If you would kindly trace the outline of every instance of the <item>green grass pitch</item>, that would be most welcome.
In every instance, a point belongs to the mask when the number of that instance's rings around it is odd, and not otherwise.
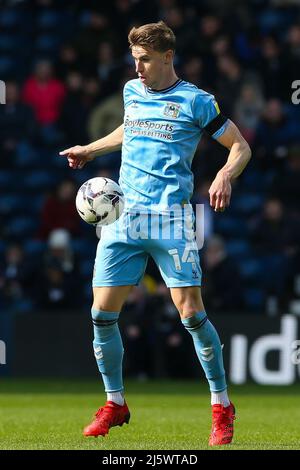
[[[196,382],[160,381],[138,382],[126,381],[126,395],[131,414],[130,424],[110,429],[109,435],[104,438],[86,438],[82,436],[82,428],[88,424],[97,408],[103,405],[105,398],[100,381],[81,381],[6,379],[1,378],[0,383],[0,449],[45,449],[138,450],[181,450],[210,449],[207,444],[211,421],[210,416],[209,396],[206,384]],[[237,408],[237,416],[234,441],[231,445],[218,448],[218,450],[265,449],[300,449],[300,413],[299,398],[300,386],[286,387],[264,387],[253,385],[246,385],[237,387],[230,387],[230,395]]]

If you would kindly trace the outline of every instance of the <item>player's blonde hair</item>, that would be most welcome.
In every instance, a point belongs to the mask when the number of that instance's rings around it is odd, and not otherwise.
[[[139,27],[133,27],[130,31],[128,37],[130,48],[134,46],[141,46],[145,48],[150,48],[158,52],[164,52],[171,49],[171,50],[175,51],[176,38],[173,32],[163,21],[158,21],[160,22],[146,24]]]

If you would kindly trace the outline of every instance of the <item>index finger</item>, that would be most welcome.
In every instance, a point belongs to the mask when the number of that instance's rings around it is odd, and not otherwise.
[[[63,156],[68,154],[71,153],[72,148],[70,148],[59,152],[59,155]]]

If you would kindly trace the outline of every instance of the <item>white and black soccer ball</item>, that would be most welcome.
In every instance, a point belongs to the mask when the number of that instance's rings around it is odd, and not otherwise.
[[[76,207],[79,214],[82,219],[89,224],[103,226],[111,224],[117,220],[123,212],[124,206],[124,195],[119,185],[114,181],[108,178],[100,177],[96,177],[86,181],[79,189],[76,198]]]

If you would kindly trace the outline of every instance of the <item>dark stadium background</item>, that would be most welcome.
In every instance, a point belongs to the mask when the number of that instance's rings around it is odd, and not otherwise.
[[[204,137],[194,158],[195,190],[193,202],[205,204],[206,237],[202,253],[203,295],[207,311],[218,327],[222,339],[227,366],[236,371],[241,358],[237,351],[244,351],[245,359],[239,377],[240,383],[249,378],[259,381],[248,364],[248,356],[264,335],[267,348],[261,353],[262,366],[276,375],[269,375],[270,383],[293,383],[299,375],[291,358],[298,336],[298,316],[300,312],[300,132],[300,106],[292,97],[294,80],[300,80],[300,6],[298,1],[270,0],[234,1],[206,0],[118,0],[109,2],[89,1],[0,1],[0,79],[6,83],[6,105],[0,105],[0,331],[1,348],[0,375],[74,376],[98,374],[92,356],[92,325],[90,321],[91,290],[90,286],[97,239],[94,228],[80,221],[73,203],[79,185],[92,176],[103,175],[118,180],[120,153],[98,158],[80,171],[72,171],[58,152],[68,146],[87,143],[107,134],[122,122],[122,84],[135,76],[132,60],[127,45],[127,33],[131,26],[164,19],[177,35],[176,69],[179,76],[214,94],[223,113],[236,123],[252,148],[253,157],[242,176],[234,183],[231,207],[223,214],[215,214],[208,206],[208,186],[226,159],[226,151],[216,143]],[[191,344],[154,265],[150,261],[144,282],[135,290],[124,307],[121,322],[126,352],[125,370],[128,377],[196,377],[201,369],[191,359]],[[36,74],[43,83],[41,94],[37,91]],[[272,334],[281,335],[269,346],[268,339]],[[279,359],[284,355],[285,365]]]

